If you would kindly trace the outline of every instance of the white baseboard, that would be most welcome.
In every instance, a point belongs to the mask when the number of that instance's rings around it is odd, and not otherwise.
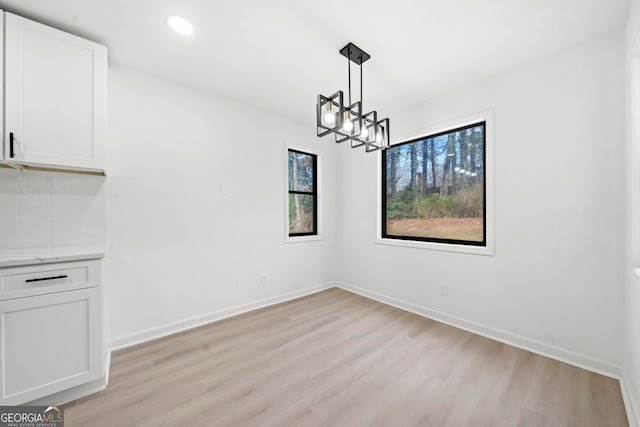
[[[640,427],[640,415],[637,398],[629,387],[625,377],[624,372],[620,379],[620,383],[621,391],[626,411],[629,424],[630,427]]]
[[[578,353],[523,336],[434,310],[386,295],[342,282],[336,282],[337,287],[406,311],[462,329],[501,342],[557,360],[616,379],[620,378],[621,370],[619,366]]]
[[[109,347],[113,351],[152,340],[200,326],[244,313],[261,308],[284,302],[331,288],[335,286],[333,281],[322,284],[283,294],[215,311],[196,316],[179,321],[119,337],[112,340]]]

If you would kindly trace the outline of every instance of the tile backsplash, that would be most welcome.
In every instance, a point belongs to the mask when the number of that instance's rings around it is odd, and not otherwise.
[[[23,171],[8,169],[0,169],[0,254],[10,254],[31,249],[42,251],[61,248],[104,248],[106,244],[106,177],[47,172]]]

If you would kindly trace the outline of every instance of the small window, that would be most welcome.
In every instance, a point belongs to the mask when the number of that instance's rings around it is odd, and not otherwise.
[[[482,121],[436,134],[426,135],[395,145],[384,152],[382,156],[382,238],[487,247],[486,188],[485,168],[486,152],[486,122]]]
[[[288,232],[290,237],[301,236],[310,236],[318,234],[317,225],[317,155],[291,149],[288,149],[288,222],[289,228]]]

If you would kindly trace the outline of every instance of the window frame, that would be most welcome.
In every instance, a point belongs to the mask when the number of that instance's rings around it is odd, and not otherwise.
[[[323,240],[321,235],[320,212],[321,205],[319,200],[320,194],[320,154],[315,151],[286,144],[284,152],[285,162],[284,170],[285,174],[285,209],[284,213],[285,223],[285,243],[291,243]],[[313,231],[304,233],[289,233],[289,198],[290,194],[304,194],[313,196]],[[289,152],[292,152],[312,156],[313,162],[313,192],[308,192],[298,191],[289,189]]]
[[[495,252],[494,247],[494,181],[493,150],[494,143],[493,118],[493,110],[487,110],[466,117],[435,126],[412,132],[399,139],[392,146],[401,145],[475,126],[483,122],[485,126],[484,143],[484,220],[483,228],[484,234],[484,243],[478,242],[465,243],[452,239],[425,238],[405,236],[390,236],[382,234],[386,229],[386,169],[383,170],[385,153],[380,151],[378,162],[378,220],[376,224],[376,244],[435,250],[493,256]]]
[[[632,46],[629,61],[629,78],[631,91],[628,109],[629,124],[628,137],[630,140],[629,146],[630,154],[629,176],[630,184],[630,213],[631,218],[629,222],[631,239],[629,251],[630,251],[630,257],[631,269],[635,275],[636,284],[640,284],[640,218],[637,217],[640,212],[640,119],[637,113],[640,109],[640,40]]]

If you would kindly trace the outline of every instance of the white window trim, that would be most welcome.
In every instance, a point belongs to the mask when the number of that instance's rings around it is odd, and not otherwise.
[[[311,148],[301,144],[294,144],[284,141],[284,165],[283,169],[284,173],[284,228],[285,243],[301,243],[319,241],[324,240],[323,219],[322,186],[322,161],[323,155],[316,147]],[[316,195],[317,199],[317,234],[305,236],[289,236],[289,203],[288,160],[288,150],[290,149],[316,155],[317,157],[316,167],[317,183]]]
[[[453,252],[490,256],[495,256],[494,223],[494,110],[488,110],[435,126],[426,128],[406,134],[392,144],[393,145],[412,140],[427,135],[444,132],[482,121],[486,121],[485,136],[485,166],[486,198],[485,202],[486,218],[486,246],[478,246],[442,243],[382,238],[382,178],[381,161],[382,152],[378,151],[377,202],[377,218],[374,244],[378,244],[403,247]]]
[[[630,127],[629,131],[631,156],[630,174],[631,210],[631,219],[630,223],[631,231],[631,246],[630,250],[631,254],[631,267],[635,275],[637,284],[640,277],[640,219],[638,216],[640,209],[640,117],[638,117],[640,102],[640,40],[635,42],[635,45],[630,53],[630,76],[631,90],[628,116],[630,121]]]
[[[638,216],[640,212],[640,119],[638,115],[640,111],[640,29],[633,28],[634,33],[630,35],[626,56],[627,61],[625,78],[629,85],[630,89],[627,93],[626,108],[627,133],[625,137],[627,141],[628,158],[626,178],[629,182],[627,196],[629,202],[627,226],[627,235],[631,237],[627,244],[627,268],[631,268],[631,284],[640,288],[640,220]]]

